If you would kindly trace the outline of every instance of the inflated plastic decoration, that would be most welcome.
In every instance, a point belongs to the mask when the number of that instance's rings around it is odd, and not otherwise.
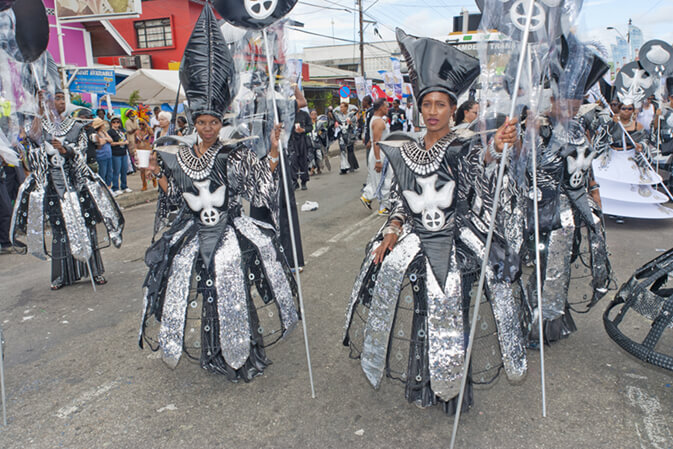
[[[261,29],[271,25],[289,13],[296,4],[297,0],[215,0],[213,4],[217,12],[227,21],[236,26],[251,29]]]

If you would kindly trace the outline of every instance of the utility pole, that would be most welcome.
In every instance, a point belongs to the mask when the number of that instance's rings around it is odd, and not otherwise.
[[[363,23],[363,11],[362,0],[358,0],[359,18],[360,40],[359,44],[360,56],[360,70],[362,77],[365,77],[364,56],[364,46]]]

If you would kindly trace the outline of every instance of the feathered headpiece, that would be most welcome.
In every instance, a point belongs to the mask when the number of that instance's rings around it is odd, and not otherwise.
[[[180,70],[180,79],[188,100],[193,119],[200,115],[207,114],[221,118],[235,95],[234,88],[236,84],[233,78],[235,74],[234,62],[218,25],[210,4],[206,3],[189,39],[184,52]]]
[[[616,95],[623,104],[632,105],[639,108],[643,100],[656,92],[657,85],[654,78],[645,70],[640,65],[636,60],[623,66],[618,73],[614,84]]]
[[[422,98],[425,94],[436,91],[447,93],[455,102],[462,92],[468,89],[472,83],[479,75],[479,60],[461,51],[446,43],[437,40],[408,35],[398,27],[396,31],[396,37],[408,67],[409,77],[419,109]]]

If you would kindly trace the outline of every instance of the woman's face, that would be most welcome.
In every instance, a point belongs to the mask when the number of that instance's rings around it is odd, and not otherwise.
[[[473,121],[477,119],[479,112],[479,104],[474,104],[469,110],[465,111],[464,120],[464,122],[468,123],[472,123]]]
[[[624,105],[622,104],[619,112],[620,118],[621,119],[625,121],[630,119],[632,117],[634,110],[634,106],[632,105]]]
[[[158,120],[159,122],[159,126],[162,128],[166,128],[168,127],[170,122],[169,121],[168,119],[164,117],[160,117]]]
[[[222,126],[222,122],[218,118],[211,115],[199,115],[194,123],[196,131],[203,141],[210,142],[214,141],[217,137]]]
[[[443,92],[431,92],[423,96],[421,106],[421,112],[428,131],[429,132],[449,131],[450,120],[457,106],[451,104],[449,95]]]
[[[111,123],[112,128],[116,130],[120,128],[121,126],[121,122],[118,120],[113,120]]]

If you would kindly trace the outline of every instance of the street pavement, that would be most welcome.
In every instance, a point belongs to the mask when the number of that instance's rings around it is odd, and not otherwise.
[[[297,204],[316,200],[321,208],[300,214],[306,265],[302,279],[317,398],[311,399],[301,327],[267,353],[274,363],[254,382],[234,384],[183,359],[173,371],[151,350],[138,348],[137,339],[142,303],[141,285],[146,271],[142,256],[151,239],[155,203],[125,207],[126,226],[122,249],[106,248],[103,253],[108,283],[94,292],[87,281],[53,292],[49,288],[50,264],[28,256],[12,255],[0,256],[0,321],[5,334],[5,368],[9,425],[0,429],[0,448],[291,448],[448,448],[453,420],[438,408],[420,409],[406,402],[402,386],[385,380],[376,392],[341,342],[346,304],[367,242],[384,221],[358,203],[359,190],[366,176],[364,167],[354,174],[339,176],[337,158],[332,159],[333,172],[312,178],[308,191],[297,191]],[[575,316],[579,330],[569,338],[545,349],[547,417],[542,418],[538,351],[529,351],[529,373],[523,382],[514,385],[501,376],[493,385],[475,389],[475,405],[461,419],[456,448],[665,448],[673,446],[673,387],[670,373],[645,364],[628,355],[609,339],[602,326],[602,313],[615,292],[611,292],[588,314]],[[619,286],[636,268],[670,246],[673,229],[670,222],[628,220],[623,226],[608,222],[608,241]],[[629,330],[647,332],[648,321],[632,322]]]

